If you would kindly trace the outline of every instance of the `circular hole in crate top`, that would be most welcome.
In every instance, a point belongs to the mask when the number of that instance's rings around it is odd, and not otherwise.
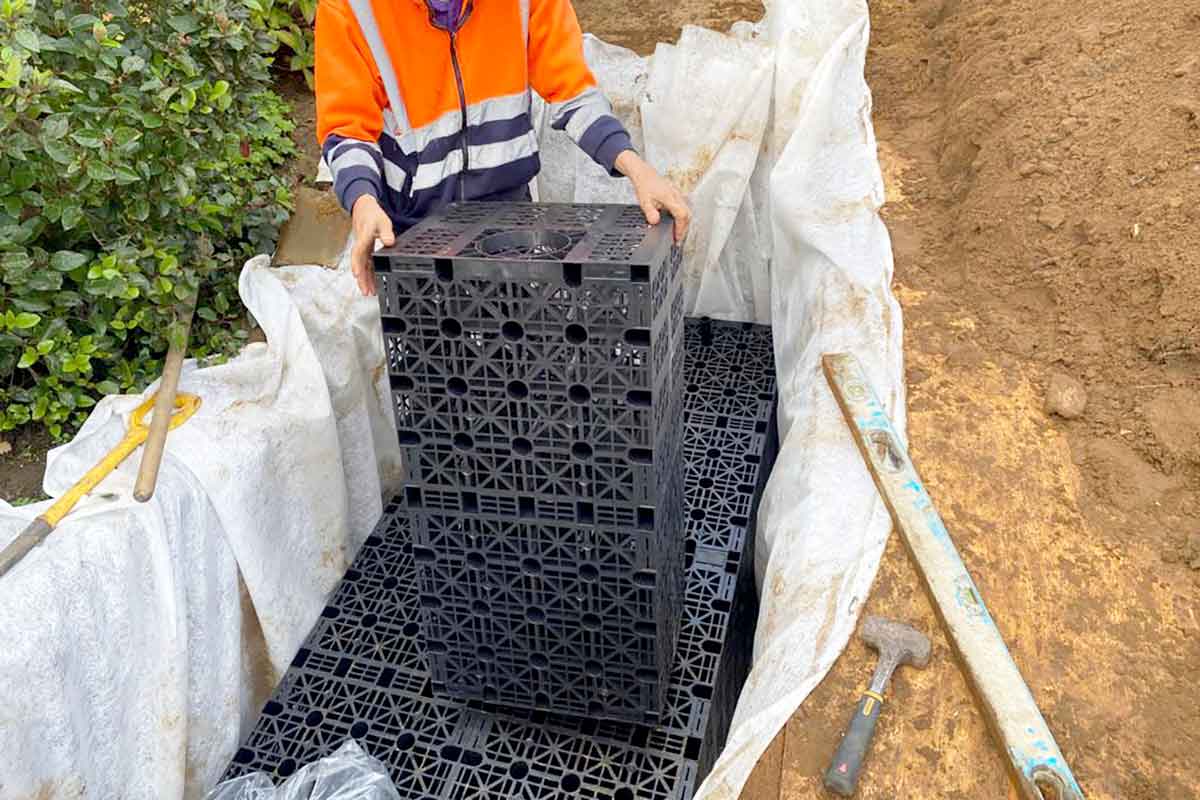
[[[743,368],[740,364],[735,363],[728,366],[728,372],[732,374],[737,374],[741,372]]]
[[[361,624],[367,628],[372,628],[376,626],[379,620],[377,615],[368,613],[361,618]]]
[[[585,386],[581,384],[574,384],[568,390],[568,397],[573,403],[581,405],[587,403],[591,398],[591,391]]]
[[[363,737],[367,734],[369,727],[367,723],[362,721],[358,721],[350,728],[350,734],[352,738],[358,739]]]
[[[707,477],[699,479],[699,484],[700,488],[705,489],[711,489],[714,485],[714,479]]]
[[[729,398],[734,398],[737,394],[737,390],[731,387],[727,387],[722,392],[723,396]]]
[[[568,342],[575,345],[581,345],[587,342],[588,338],[588,334],[587,330],[583,325],[577,324],[570,324],[565,329],[565,337]]]
[[[453,377],[448,379],[446,385],[448,393],[454,396],[460,397],[465,395],[469,389],[467,381],[460,377]]]
[[[567,774],[562,777],[560,784],[563,790],[570,792],[575,792],[581,787],[581,779],[576,774]]]
[[[490,613],[490,605],[486,601],[480,600],[474,600],[472,603],[472,611],[477,614],[485,615]]]
[[[413,390],[415,387],[415,382],[410,376],[394,376],[391,381],[392,387],[394,390],[405,392]]]
[[[599,677],[603,675],[603,666],[599,661],[593,660],[589,660],[585,662],[585,672],[590,676],[595,677]]]
[[[546,618],[546,614],[542,609],[536,608],[529,608],[526,612],[526,617],[528,621],[536,623],[544,622]]]
[[[587,613],[582,616],[581,623],[584,628],[590,630],[599,630],[602,625],[602,620],[599,615],[592,613]]]
[[[704,519],[706,515],[704,510],[700,508],[693,508],[690,513],[692,520],[696,521],[700,521]]]
[[[477,650],[477,655],[480,660],[485,661],[491,661],[495,659],[496,655],[495,650],[490,647],[485,645],[480,645]]]
[[[691,383],[686,386],[686,394],[692,394],[696,393],[699,389],[698,384]]]
[[[253,760],[254,756],[253,751],[246,748],[239,748],[234,758],[234,762],[240,764],[248,764]]]
[[[622,787],[614,792],[613,796],[613,800],[634,800],[635,794],[631,788],[627,787]]]
[[[533,668],[541,670],[548,668],[550,664],[549,658],[545,655],[541,653],[534,653],[530,655],[530,663]]]
[[[524,337],[524,329],[520,322],[513,320],[508,320],[501,327],[501,332],[505,339],[512,341],[518,341]]]
[[[542,230],[515,230],[495,233],[482,238],[476,245],[477,250],[486,257],[519,260],[557,260],[566,256],[572,248],[572,239],[562,232]]]
[[[478,552],[469,552],[466,557],[466,561],[469,566],[475,569],[483,569],[486,565],[486,559],[482,553]]]
[[[512,449],[515,454],[522,456],[526,456],[532,453],[533,449],[532,441],[522,437],[516,437],[512,443]]]
[[[270,716],[276,716],[283,711],[283,705],[276,701],[272,700],[265,704],[263,711],[264,714]]]
[[[529,773],[529,766],[524,762],[519,761],[512,764],[509,769],[510,774],[514,779],[521,780],[525,778]]]
[[[519,380],[513,380],[508,383],[506,389],[508,395],[511,399],[520,400],[527,398],[529,394],[529,389],[527,384]]]
[[[593,448],[585,442],[577,442],[572,445],[571,452],[576,459],[584,461],[589,460],[593,454]]]
[[[441,747],[440,754],[442,758],[452,761],[457,761],[462,753],[462,749],[458,746],[451,744],[446,744]]]
[[[594,564],[584,564],[579,567],[579,575],[582,580],[589,582],[593,582],[599,579],[599,570]]]
[[[415,622],[408,622],[403,626],[402,631],[403,635],[409,638],[414,638],[420,633],[420,626]]]
[[[395,576],[387,576],[382,583],[383,588],[387,590],[393,590],[397,588],[399,584],[399,579]]]
[[[708,458],[717,459],[722,456],[722,451],[718,448],[711,448],[707,450],[706,454]]]
[[[460,336],[462,332],[462,325],[456,320],[451,318],[447,318],[442,320],[440,327],[442,334],[448,337],[454,338]]]
[[[321,724],[324,715],[318,710],[314,710],[307,715],[305,719],[305,724],[311,727],[315,727]]]
[[[469,434],[463,433],[458,433],[453,438],[453,443],[455,448],[462,451],[469,451],[473,449],[474,445],[473,439]]]
[[[297,767],[296,761],[290,758],[285,758],[278,764],[277,771],[278,775],[285,778],[293,774]]]
[[[395,739],[395,745],[396,749],[403,751],[411,749],[415,744],[416,738],[414,734],[410,732],[405,732]]]
[[[527,575],[540,575],[542,571],[542,563],[536,558],[529,557],[522,560],[522,570]]]

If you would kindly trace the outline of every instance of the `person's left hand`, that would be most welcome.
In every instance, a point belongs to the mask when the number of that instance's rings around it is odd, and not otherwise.
[[[677,245],[683,242],[690,222],[691,212],[683,195],[675,186],[664,178],[650,165],[631,150],[626,150],[618,156],[615,162],[616,169],[628,178],[632,184],[640,206],[645,214],[648,223],[652,225],[658,224],[661,219],[660,211],[666,210],[674,220],[674,238]]]

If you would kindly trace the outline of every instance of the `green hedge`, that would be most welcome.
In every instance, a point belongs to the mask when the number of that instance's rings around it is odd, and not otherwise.
[[[291,20],[304,20],[302,4],[249,0],[0,0],[0,247],[0,432],[36,421],[58,439],[74,430],[102,394],[141,389],[156,376],[180,303],[199,289],[199,304],[189,352],[197,356],[230,352],[245,337],[235,283],[245,257],[270,250],[292,199],[282,165],[293,152],[287,106],[271,89],[273,56]]]

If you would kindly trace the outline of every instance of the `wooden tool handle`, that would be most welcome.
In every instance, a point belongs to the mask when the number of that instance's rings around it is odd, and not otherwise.
[[[134,489],[134,498],[140,502],[146,502],[153,496],[165,446],[165,442],[174,408],[179,381],[196,301],[195,296],[186,306],[183,337],[180,342],[171,344],[165,359],[163,371]]]
[[[2,577],[28,553],[44,540],[54,528],[44,519],[38,516],[15,539],[0,552],[0,577]]]

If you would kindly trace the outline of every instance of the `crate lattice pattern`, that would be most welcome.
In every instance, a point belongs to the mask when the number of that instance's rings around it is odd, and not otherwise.
[[[374,534],[370,536],[251,733],[237,753],[226,778],[262,769],[280,781],[304,764],[328,754],[351,736],[387,764],[403,800],[449,800],[512,797],[614,800],[687,800],[709,770],[725,737],[739,690],[748,670],[756,607],[753,586],[752,536],[755,504],[774,458],[773,408],[757,418],[730,419],[735,430],[765,428],[755,437],[740,436],[721,443],[721,456],[709,456],[719,431],[701,424],[709,402],[700,394],[686,397],[687,496],[691,504],[706,476],[715,481],[703,491],[720,494],[715,476],[730,473],[727,483],[747,481],[757,488],[745,499],[726,504],[701,521],[688,520],[686,602],[662,722],[654,726],[432,697],[430,675],[416,621],[420,604],[413,542],[407,520],[392,503]],[[771,362],[769,330],[759,327],[688,321],[688,380],[694,382],[710,359],[695,357],[725,346]],[[706,347],[693,335],[703,323],[718,332]],[[564,555],[581,544],[568,536],[563,542]],[[745,344],[763,345],[758,356]]]
[[[653,723],[662,709],[683,596],[683,455],[682,451],[683,305],[679,251],[672,244],[669,224],[648,227],[637,208],[522,204],[459,205],[425,221],[376,256],[377,280],[398,434],[409,473],[402,506],[412,525],[422,597],[420,617],[437,694]],[[602,530],[643,539],[637,562],[618,566]],[[552,561],[565,536],[591,541],[592,552],[565,571]],[[480,548],[483,538],[498,536],[506,548]],[[526,609],[536,609],[542,619],[519,619]]]

